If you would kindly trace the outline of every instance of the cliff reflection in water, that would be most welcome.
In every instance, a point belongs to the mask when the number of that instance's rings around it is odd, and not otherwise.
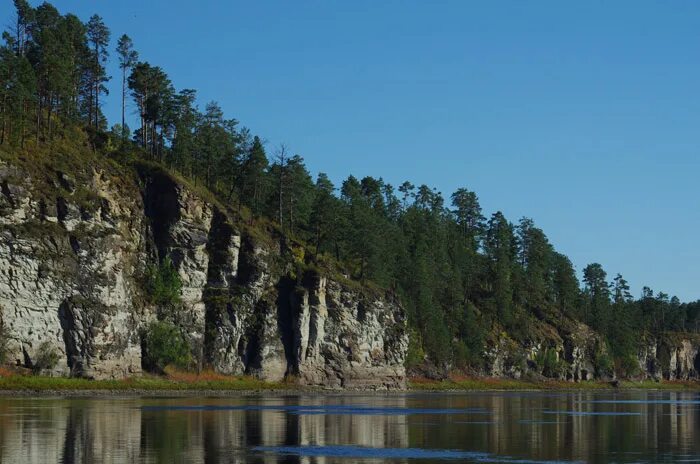
[[[115,399],[0,399],[0,463],[301,463],[318,464],[338,462],[429,462],[451,458],[479,462],[511,462],[517,459],[541,461],[648,462],[696,459],[700,456],[700,396],[687,393],[627,392],[623,393],[483,393],[436,395],[349,395],[227,398]]]

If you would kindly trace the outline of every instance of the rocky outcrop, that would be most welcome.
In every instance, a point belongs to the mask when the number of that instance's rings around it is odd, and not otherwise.
[[[690,334],[667,334],[659,337],[640,340],[640,347],[636,359],[637,367],[618,366],[617,373],[605,341],[601,336],[584,324],[568,322],[559,327],[559,331],[553,332],[544,337],[533,338],[524,344],[516,342],[504,334],[490,342],[485,353],[486,365],[480,374],[496,377],[522,378],[527,376],[534,377],[552,378],[576,382],[596,379],[611,380],[616,379],[616,374],[624,376],[627,368],[627,377],[638,379],[665,380],[700,380],[700,338]]]
[[[167,174],[154,168],[142,168],[128,176],[86,166],[79,173],[50,171],[37,178],[7,163],[0,166],[0,317],[7,337],[7,360],[21,366],[34,367],[47,351],[58,355],[59,362],[47,370],[54,374],[102,378],[120,378],[141,373],[141,333],[144,326],[155,319],[170,319],[186,333],[196,360],[222,373],[254,375],[267,380],[297,379],[301,383],[334,387],[399,388],[406,384],[403,363],[407,348],[404,311],[394,298],[308,267],[295,251],[301,247],[271,233],[253,233],[228,215],[224,208],[208,201]],[[169,257],[181,280],[181,305],[173,312],[149,304],[143,283],[146,267]]]
[[[395,301],[373,297],[356,298],[354,291],[318,275],[312,275],[296,299],[293,358],[299,375],[304,383],[337,387],[366,387],[375,385],[378,379],[388,388],[399,388],[404,382],[403,358],[408,348],[408,341],[403,329],[405,323],[403,312]]]
[[[50,369],[54,374],[96,377],[122,377],[140,372],[140,342],[137,334],[138,312],[134,306],[134,276],[144,259],[144,226],[142,217],[133,213],[141,209],[139,198],[120,194],[119,190],[99,173],[92,173],[80,191],[60,173],[55,173],[46,180],[28,179],[24,173],[3,163],[0,167],[0,183],[4,194],[0,198],[0,306],[4,329],[8,338],[6,357],[18,364],[33,368],[36,359],[50,351],[58,355],[59,361]],[[53,197],[38,194],[42,186],[40,182],[50,183],[57,195]],[[79,198],[88,191],[91,199]]]
[[[576,382],[590,380],[600,376],[596,368],[596,358],[606,352],[606,345],[600,336],[584,324],[568,320],[557,326],[542,322],[535,324],[528,340],[519,343],[503,332],[491,340],[487,347],[485,354],[486,363],[483,374],[494,377],[522,378],[527,376],[559,379]]]
[[[651,340],[643,343],[638,353],[639,372],[641,377],[657,380],[693,380],[700,379],[700,341],[696,336],[686,335],[680,335],[673,338],[665,336],[657,340]]]

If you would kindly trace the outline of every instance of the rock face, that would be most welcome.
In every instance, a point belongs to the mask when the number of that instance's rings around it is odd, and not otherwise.
[[[96,172],[85,187],[95,196],[92,202],[82,204],[71,202],[70,197],[77,196],[76,186],[55,174],[56,190],[65,195],[49,198],[37,195],[35,180],[5,164],[0,166],[0,182],[3,194],[0,198],[0,309],[10,360],[26,367],[33,367],[37,359],[52,352],[60,356],[51,371],[56,374],[68,374],[100,378],[126,376],[140,371],[141,355],[137,331],[139,314],[134,304],[133,277],[145,256],[143,218],[133,212],[141,206],[138,198],[120,195],[118,189]]]
[[[42,360],[57,354],[58,360],[48,369],[52,374],[101,378],[120,378],[141,373],[141,333],[146,323],[167,317],[184,330],[198,362],[226,374],[249,374],[275,381],[294,376],[302,384],[334,387],[400,388],[405,385],[404,359],[408,348],[404,311],[391,295],[371,292],[343,279],[333,279],[307,267],[294,253],[296,245],[269,234],[261,238],[230,218],[223,209],[204,199],[163,172],[145,168],[129,176],[112,176],[100,170],[85,171],[76,179],[60,171],[47,172],[44,179],[34,177],[5,162],[0,167],[0,319],[9,362],[26,367],[41,366]],[[182,282],[180,309],[167,315],[145,299],[143,282],[146,267],[169,256]]]
[[[222,207],[204,198],[163,171],[148,167],[110,171],[108,163],[100,168],[72,167],[70,174],[51,168],[30,171],[0,160],[0,344],[7,362],[52,374],[104,379],[138,375],[142,369],[142,332],[150,322],[165,319],[177,325],[186,336],[199,367],[210,367],[224,374],[247,374],[275,382],[290,377],[302,384],[342,388],[403,388],[406,376],[404,366],[408,346],[405,313],[392,294],[368,289],[328,271],[317,270],[304,261],[304,248],[270,230],[255,229],[236,219]],[[605,341],[585,325],[560,316],[534,324],[526,342],[517,342],[500,332],[488,340],[479,374],[501,377],[541,376],[575,381],[614,377]],[[639,378],[682,380],[700,377],[700,338],[680,334],[641,342],[637,360]],[[144,283],[147,267],[170,259],[182,283],[179,308],[167,310],[150,303]]]
[[[543,323],[529,341],[524,344],[516,342],[504,334],[490,341],[485,352],[486,364],[479,374],[496,377],[521,378],[525,376],[551,378],[576,382],[596,379],[609,380],[615,379],[614,368],[605,339],[581,322],[565,321],[556,326]],[[700,337],[688,334],[673,334],[673,336],[665,335],[660,338],[641,341],[636,361],[639,366],[628,376],[637,379],[668,380],[700,380]]]
[[[665,337],[660,340],[655,340],[645,343],[638,352],[639,369],[642,377],[657,380],[663,379],[670,380],[691,380],[700,378],[700,342],[696,337],[688,336],[680,336],[673,339]]]
[[[595,358],[597,354],[606,349],[601,337],[584,324],[567,322],[559,328],[543,323],[538,332],[539,336],[534,336],[524,346],[506,337],[500,337],[496,343],[492,343],[487,352],[486,372],[489,376],[519,378],[528,375],[540,376],[576,382],[584,380],[593,380],[596,376]]]
[[[356,299],[353,291],[323,277],[312,276],[295,300],[294,323],[293,357],[296,371],[304,383],[337,387],[372,387],[378,379],[383,379],[384,386],[394,388],[401,385],[404,377],[403,358],[408,348],[407,339],[403,330],[403,312],[395,302],[374,298]],[[343,376],[342,372],[352,372],[351,376]]]

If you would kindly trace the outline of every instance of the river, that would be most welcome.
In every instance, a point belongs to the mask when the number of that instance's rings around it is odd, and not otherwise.
[[[365,462],[419,463],[436,462],[700,462],[700,394],[650,391],[587,392],[510,392],[347,394],[303,394],[251,396],[143,398],[125,397],[74,398],[0,398],[0,463],[17,464],[46,463],[297,463],[321,464]]]

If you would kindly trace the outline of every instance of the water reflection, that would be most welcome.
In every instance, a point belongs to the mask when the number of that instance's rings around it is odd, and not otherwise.
[[[0,399],[0,463],[289,463],[319,464],[362,462],[420,463],[454,459],[464,462],[668,462],[700,460],[700,398],[697,394],[645,392],[603,393],[583,392],[558,394],[489,392],[462,394],[353,395],[299,395],[276,397],[212,398]]]

